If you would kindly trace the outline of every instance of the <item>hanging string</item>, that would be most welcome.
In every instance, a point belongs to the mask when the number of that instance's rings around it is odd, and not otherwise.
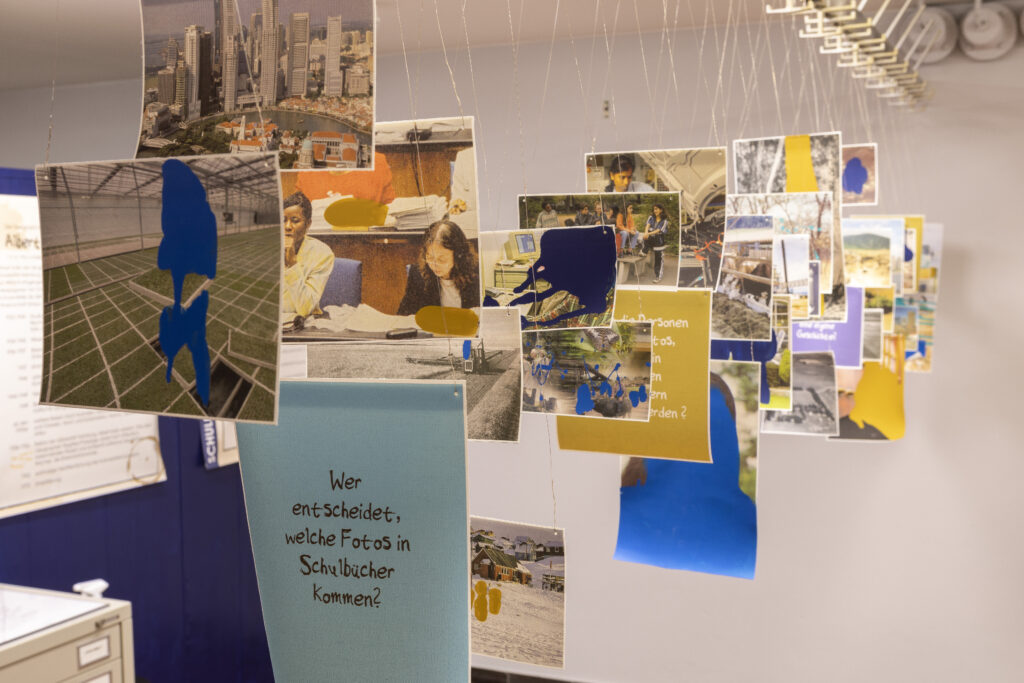
[[[611,40],[609,37],[607,24],[602,16],[602,27],[607,59],[604,82],[602,90],[602,100],[610,103],[610,114],[616,149],[621,149],[614,98],[609,94],[611,70],[613,62],[615,38],[617,34],[616,28],[622,0],[617,0],[614,13]],[[596,131],[592,146],[592,150],[596,148]]]
[[[648,141],[651,139],[655,121],[654,116],[655,106],[644,46],[645,43],[641,29],[638,6],[638,0],[634,0],[634,15],[636,23],[637,37],[644,79],[646,85],[648,97],[648,105],[650,113],[650,126],[648,134]]]
[[[54,7],[54,40],[52,66],[51,89],[51,96],[47,140],[44,157],[44,167],[48,167],[52,142],[52,137],[54,122],[55,102],[58,58],[58,54],[60,43],[60,24],[59,20],[60,14],[60,0],[55,0]]]
[[[544,115],[549,82],[554,50],[556,42],[556,38],[560,4],[560,0],[556,0],[553,23],[552,28],[543,88],[542,87],[538,119],[542,125],[545,120]],[[539,136],[536,136],[533,147],[533,153],[531,156],[531,161],[536,158]]]
[[[514,29],[511,5],[511,0],[506,0],[507,16],[512,48],[513,66],[513,82],[516,113],[519,129],[519,146],[522,177],[523,194],[527,194],[527,181],[525,156],[525,135],[523,123],[520,89],[518,57],[520,44]]]
[[[663,16],[665,20],[666,43],[669,62],[669,71],[672,81],[676,104],[676,112],[681,112],[680,93],[677,76],[677,69],[674,57],[673,44],[678,35],[678,25],[680,0],[676,0],[676,4],[671,33],[669,33],[667,23],[668,0],[663,0]],[[663,106],[658,144],[660,148],[663,144],[663,135],[668,108],[669,97],[667,92]]]
[[[777,118],[778,116],[778,131],[781,135],[785,130],[785,126],[783,118],[780,93],[779,82],[772,47],[773,40],[770,34],[766,41],[771,77],[773,91],[775,99]],[[767,28],[768,23],[766,18],[764,24]]]
[[[444,61],[448,71],[452,88],[457,103],[462,125],[465,126],[465,115],[461,98],[459,94],[452,66],[449,59],[444,38],[444,31],[441,24],[439,13],[438,0],[434,0],[435,15]]]

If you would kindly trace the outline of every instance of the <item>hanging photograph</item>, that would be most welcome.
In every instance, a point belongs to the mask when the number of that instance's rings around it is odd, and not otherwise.
[[[561,449],[691,461],[703,463],[710,462],[707,403],[708,397],[708,382],[710,292],[706,290],[651,291],[625,290],[617,293],[614,316],[617,321],[638,322],[653,321],[654,350],[651,360],[651,397],[649,421],[598,420],[562,414],[557,417],[558,444]]]
[[[722,233],[724,228],[724,211],[726,180],[726,149],[722,147],[656,150],[629,152],[586,154],[587,192],[641,192],[647,190],[680,192],[680,209],[678,264],[678,287],[712,289],[717,282]]]
[[[842,173],[843,205],[878,205],[877,159],[877,144],[873,143],[842,145]]]
[[[761,408],[767,410],[790,410],[792,406],[791,388],[792,318],[789,298],[784,296],[774,296],[772,304],[772,324],[773,334],[776,344],[776,352],[772,359],[765,362],[766,375],[769,391],[769,401],[764,401],[764,392],[762,388]]]
[[[884,287],[882,288],[865,288],[865,309],[878,309],[882,311],[882,330],[884,334],[889,334],[893,333],[893,308],[895,298],[893,294],[893,287]]]
[[[710,362],[709,421],[712,463],[674,462],[648,458],[623,458],[619,506],[619,525],[614,556],[616,560],[749,579],[754,579],[757,544],[757,514],[755,505],[757,482],[759,363],[715,360]]]
[[[337,379],[450,380],[466,381],[467,439],[518,442],[520,429],[520,407],[523,383],[519,316],[509,309],[488,308],[481,311],[479,338],[470,340],[432,339],[398,341],[382,344],[378,342],[312,343],[305,345],[288,345],[284,348],[306,348],[308,377]]]
[[[606,225],[615,229],[617,263],[617,285],[624,288],[633,287],[674,290],[676,286],[675,276],[680,250],[680,213],[679,192],[647,192],[643,193],[555,195],[519,195],[520,228],[524,229],[553,227]]]
[[[771,340],[771,311],[773,244],[773,219],[769,216],[730,216],[726,218],[721,268],[712,306],[711,337],[717,339]]]
[[[472,117],[377,123],[374,170],[328,172],[282,172],[283,215],[285,242],[282,323],[285,341],[404,340],[437,336],[474,337],[477,333],[481,300],[477,184]]]
[[[821,318],[832,321],[845,321],[846,311],[844,265],[840,226],[842,194],[841,177],[841,142],[839,133],[819,133],[808,135],[796,135],[734,141],[733,147],[736,194],[762,193],[825,192],[831,194],[832,266],[822,284],[825,303]]]
[[[894,266],[900,271],[901,260],[892,260],[893,252],[893,222],[875,219],[843,218],[842,223],[843,243],[847,286],[864,287],[887,287],[893,279],[892,272]],[[898,241],[897,245],[902,252],[902,241]]]
[[[45,352],[41,403],[259,422],[276,421],[281,266],[280,189],[276,156],[260,154],[48,165],[36,167],[43,255]]]
[[[819,351],[833,351],[836,366],[858,368],[862,365],[864,290],[857,287],[848,287],[847,291],[848,311],[847,320],[843,322],[798,321],[793,324],[793,353]]]
[[[651,384],[651,357],[653,342],[650,323],[616,322],[609,328],[532,332],[522,333],[522,357],[524,384],[522,402],[522,411],[646,421],[649,416]]]
[[[566,576],[564,530],[473,516],[469,519],[469,538],[471,562],[470,607],[472,654],[555,668],[564,667]]]
[[[876,308],[864,308],[862,359],[864,362],[881,360],[881,356],[883,333],[883,322],[884,310]]]
[[[896,304],[917,306],[917,317],[918,339],[916,348],[907,348],[907,371],[916,372],[930,372],[932,368],[932,357],[934,349],[934,333],[935,317],[938,305],[939,277],[941,262],[943,225],[934,223],[924,223],[922,231],[922,242],[917,293],[896,300]]]
[[[521,313],[523,330],[607,327],[611,321],[616,289],[615,284],[616,253],[614,229],[608,226],[510,231],[489,231],[481,234],[481,259],[485,294],[484,306],[503,307],[517,307]]]
[[[832,436],[838,434],[836,370],[832,351],[825,352],[793,353],[791,370],[793,391],[792,407],[791,411],[762,411],[761,433],[772,433],[817,436]]]
[[[846,440],[894,440],[902,438],[905,433],[904,398],[904,349],[902,336],[886,334],[884,342],[884,356],[882,360],[865,362],[862,369],[836,368],[839,417],[839,434],[836,438]]]
[[[729,215],[769,215],[774,217],[775,236],[806,235],[809,241],[809,260],[820,262],[820,282],[830,282],[832,277],[833,229],[833,194],[826,192],[796,192],[790,193],[728,195],[727,200],[727,211]],[[794,319],[819,316],[804,313],[799,306],[794,306]]]
[[[192,156],[219,153],[272,152],[278,156],[281,168],[351,169],[372,167],[375,100],[375,0],[141,0],[144,50],[142,119],[136,158]]]
[[[776,232],[773,242],[772,285],[773,297],[783,296],[788,298],[791,310],[796,311],[801,319],[805,319],[809,316],[810,305],[809,301],[810,285],[809,235],[781,235]]]

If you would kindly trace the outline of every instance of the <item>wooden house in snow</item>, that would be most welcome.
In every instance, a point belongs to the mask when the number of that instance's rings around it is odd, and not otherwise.
[[[472,560],[472,573],[493,581],[509,581],[529,585],[532,580],[532,574],[527,570],[519,565],[515,558],[489,547],[482,547]]]

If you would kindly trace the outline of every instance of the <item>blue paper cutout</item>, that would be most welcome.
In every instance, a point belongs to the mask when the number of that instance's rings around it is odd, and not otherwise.
[[[739,447],[735,421],[719,388],[712,386],[709,398],[709,432],[713,463],[697,463],[645,458],[646,483],[620,488],[620,517],[615,559],[675,569],[682,569],[752,579],[755,571],[757,538],[756,505],[739,487]]]
[[[859,158],[854,157],[846,163],[842,177],[843,191],[856,194],[861,194],[868,179],[868,171]]]
[[[205,406],[209,405],[210,383],[210,355],[206,337],[206,318],[209,302],[209,293],[204,290],[188,308],[182,308],[182,291],[185,278],[190,272],[212,279],[216,276],[217,254],[217,239],[216,220],[207,200],[206,192],[198,178],[186,164],[176,159],[170,159],[163,163],[161,226],[163,235],[158,251],[157,265],[162,270],[170,270],[174,289],[174,304],[163,309],[160,319],[159,339],[161,348],[167,357],[166,381],[170,383],[174,359],[182,347],[186,346],[191,353],[196,376],[196,390]]]

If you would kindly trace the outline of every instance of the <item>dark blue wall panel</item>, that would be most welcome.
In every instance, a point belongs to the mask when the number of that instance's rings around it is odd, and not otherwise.
[[[259,600],[239,474],[237,465],[208,471],[203,468],[197,420],[161,419],[160,436],[167,482],[48,509],[0,521],[0,582],[69,591],[75,582],[100,577],[111,583],[105,595],[133,602],[136,674],[155,683],[222,681],[255,682],[273,680]]]

